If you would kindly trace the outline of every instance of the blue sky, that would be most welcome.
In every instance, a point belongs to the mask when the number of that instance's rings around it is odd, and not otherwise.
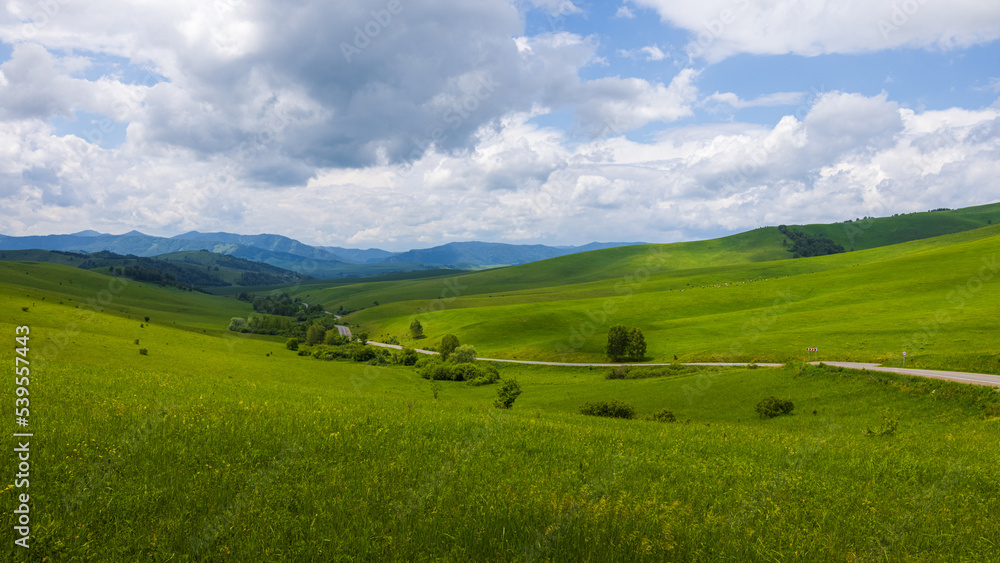
[[[11,236],[89,230],[171,235],[192,230],[283,234],[314,244],[405,249],[463,240],[558,244],[635,240],[666,242],[722,235],[768,224],[814,222],[986,203],[1000,199],[994,180],[1000,172],[1000,5],[980,2],[821,0],[631,0],[620,2],[541,0],[307,2],[289,5],[272,0],[171,1],[126,6],[110,1],[39,3],[11,0],[0,13],[0,232]]]

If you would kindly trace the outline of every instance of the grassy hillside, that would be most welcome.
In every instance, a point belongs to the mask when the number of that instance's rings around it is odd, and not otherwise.
[[[684,269],[674,265],[696,263],[693,243],[646,248],[644,252],[592,253],[594,268],[586,271],[581,263],[576,284],[565,258],[444,280],[368,284],[309,292],[335,298],[326,305],[381,303],[349,316],[347,320],[374,335],[393,335],[406,342],[410,320],[419,317],[429,339],[420,343],[430,346],[445,333],[454,333],[484,354],[508,358],[586,361],[601,360],[608,326],[619,323],[642,328],[649,346],[648,356],[655,360],[783,361],[803,358],[806,347],[820,347],[820,358],[895,362],[906,349],[910,366],[979,370],[1000,374],[999,348],[989,329],[1000,310],[997,256],[1000,225],[907,243],[815,258],[751,262],[745,252],[743,263]],[[729,259],[703,252],[701,265]],[[722,239],[710,243],[731,248],[732,240]],[[769,229],[759,229],[755,236],[767,237]]]
[[[861,250],[960,232],[995,224],[1000,224],[1000,203],[984,205],[953,210],[913,213],[881,218],[857,218],[849,222],[824,225],[813,224],[797,227],[811,234],[824,234],[847,249]]]
[[[782,244],[784,237],[776,227],[767,227],[717,239],[680,243],[613,248],[551,259],[520,266],[465,275],[448,290],[438,283],[369,284],[367,279],[354,285],[320,283],[303,285],[298,291],[299,297],[309,293],[312,299],[356,309],[370,306],[376,300],[382,304],[403,301],[438,299],[442,293],[453,296],[456,289],[466,295],[494,294],[559,287],[561,291],[548,293],[563,293],[564,286],[608,280],[620,281],[627,275],[654,266],[657,273],[730,266],[791,259],[791,255]],[[991,220],[1000,225],[1000,203],[956,210],[919,213],[827,225],[788,225],[811,234],[824,234],[848,249],[862,250],[882,247],[985,227]]]
[[[44,305],[58,304],[66,319],[63,325],[73,322],[78,317],[93,317],[96,312],[119,318],[142,321],[148,315],[154,323],[218,335],[226,333],[227,320],[234,316],[246,317],[252,310],[249,304],[232,299],[224,299],[202,293],[185,291],[111,277],[98,273],[62,265],[27,262],[0,262],[0,287],[10,306],[33,308]]]
[[[713,370],[659,379],[606,380],[602,370],[501,366],[503,378],[517,377],[525,391],[510,412],[490,408],[496,389],[443,381],[436,400],[431,385],[410,369],[302,359],[277,342],[202,330],[203,325],[221,326],[244,305],[233,300],[136,284],[109,287],[110,278],[60,266],[6,263],[0,271],[0,332],[13,341],[16,326],[30,326],[31,416],[31,478],[29,490],[8,485],[0,495],[10,561],[25,555],[12,545],[14,494],[31,492],[31,560],[68,561],[348,561],[739,561],[775,559],[809,561],[989,561],[1000,524],[985,516],[1000,511],[1000,489],[994,477],[999,458],[995,393],[987,389],[890,375],[810,368]],[[670,424],[585,417],[577,412],[582,402],[608,399],[629,400],[642,415],[670,407],[682,422]],[[761,421],[752,406],[767,394],[793,399],[793,415]],[[890,436],[866,437],[864,431],[883,427],[882,415],[899,421]],[[16,474],[14,455],[5,455],[0,466],[7,476]],[[0,348],[0,361],[14,365],[14,345]],[[114,295],[100,313],[82,304]],[[12,406],[14,387],[6,385],[0,399]]]

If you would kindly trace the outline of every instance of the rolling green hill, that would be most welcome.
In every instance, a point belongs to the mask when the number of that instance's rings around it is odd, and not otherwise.
[[[652,360],[783,361],[802,358],[806,347],[820,347],[820,358],[898,362],[904,349],[910,353],[909,365],[1000,372],[999,349],[988,328],[1000,311],[1000,288],[994,281],[1000,224],[912,242],[813,258],[783,259],[777,231],[768,228],[713,241],[603,251],[447,279],[342,286],[308,293],[328,307],[366,307],[346,319],[373,335],[392,335],[408,343],[408,325],[414,317],[420,319],[430,344],[452,332],[484,354],[505,358],[574,361],[602,360],[607,328],[614,323],[640,327],[644,331]]]

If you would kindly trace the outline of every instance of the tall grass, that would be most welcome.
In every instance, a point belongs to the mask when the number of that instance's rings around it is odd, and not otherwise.
[[[139,327],[135,319],[103,313],[68,343],[32,382],[32,561],[739,561],[776,559],[809,561],[991,560],[1000,524],[987,516],[1000,510],[996,469],[1000,456],[992,391],[945,382],[799,366],[786,369],[716,369],[653,379],[607,380],[601,370],[502,365],[503,377],[517,377],[525,391],[508,413],[489,407],[496,389],[443,381],[439,400],[411,368],[386,368],[300,358],[276,342],[247,339],[230,346],[221,337],[166,326]],[[7,291],[1,301],[3,334],[20,324],[32,325],[38,347],[57,334],[72,306],[38,301],[24,313],[21,298]],[[682,423],[596,419],[577,414],[582,403],[606,398],[634,403],[641,416],[669,407]],[[796,414],[762,422],[752,405],[767,394],[794,398]],[[895,436],[872,438],[863,435],[886,411],[901,420]],[[4,528],[10,530],[14,488],[1,492]],[[134,352],[137,333],[150,351],[147,357]],[[13,455],[5,455],[1,470],[13,475]],[[11,347],[0,350],[0,361],[10,364]],[[8,541],[11,560],[25,559]],[[13,399],[8,386],[1,400]]]

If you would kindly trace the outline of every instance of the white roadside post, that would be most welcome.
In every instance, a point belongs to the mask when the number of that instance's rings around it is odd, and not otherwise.
[[[907,353],[908,352],[904,351],[902,352],[903,362],[903,368],[905,368],[905,365]]]

